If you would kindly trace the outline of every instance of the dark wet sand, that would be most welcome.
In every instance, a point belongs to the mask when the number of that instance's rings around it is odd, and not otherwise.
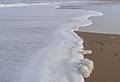
[[[93,72],[89,78],[84,81],[87,82],[120,82],[120,35],[110,34],[100,34],[96,33],[82,32],[76,32],[78,35],[84,39],[84,45],[85,49],[89,49],[93,51],[93,54],[92,55],[88,55],[84,56],[86,57],[93,60],[95,64],[95,68]]]

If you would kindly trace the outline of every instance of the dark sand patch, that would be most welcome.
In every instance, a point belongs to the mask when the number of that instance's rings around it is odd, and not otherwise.
[[[92,74],[91,75],[85,82],[120,82],[120,35],[110,34],[101,34],[97,33],[81,32],[76,32],[78,35],[84,39],[84,45],[85,49],[89,49],[93,51],[93,54],[92,55],[88,55],[84,56],[86,57],[93,60],[95,64],[95,69],[94,69]]]

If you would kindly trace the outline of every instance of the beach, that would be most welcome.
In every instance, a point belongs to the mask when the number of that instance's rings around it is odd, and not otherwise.
[[[89,78],[84,81],[89,82],[119,82],[120,80],[119,75],[120,77],[120,70],[119,72],[120,66],[120,50],[119,52],[120,46],[119,44],[120,40],[120,27],[119,29],[120,23],[118,23],[119,19],[120,18],[118,9],[120,9],[120,4],[119,2],[116,4],[111,4],[105,5],[107,4],[97,5],[92,5],[88,7],[83,7],[86,9],[90,9],[98,11],[103,12],[104,15],[99,17],[90,17],[89,20],[92,20],[93,24],[84,28],[81,27],[80,30],[80,32],[77,32],[78,35],[84,39],[84,45],[85,49],[88,49],[93,51],[93,54],[91,55],[85,55],[86,58],[89,58],[93,60],[95,65],[95,68],[93,72]]]
[[[119,72],[120,66],[120,49],[119,51],[120,47],[120,35],[112,34],[104,34],[98,33],[82,32],[77,32],[78,35],[84,39],[84,45],[85,49],[91,50],[94,52],[90,55],[85,55],[85,57],[93,60],[95,65],[95,68],[93,72],[89,78],[84,81],[86,82],[119,82],[120,80],[119,75],[120,77],[120,70]]]
[[[111,77],[112,81],[119,81],[119,72],[117,72],[119,68],[118,65],[120,60],[118,55],[119,51],[119,40],[115,38],[119,38],[119,22],[115,22],[119,20],[119,11],[120,5],[111,5],[111,2],[105,6],[104,1],[97,2],[91,1],[83,1],[61,0],[61,2],[55,0],[51,1],[47,0],[42,2],[35,2],[32,0],[30,0],[34,2],[21,2],[14,0],[12,0],[16,2],[6,2],[2,1],[0,5],[0,61],[0,82],[91,82],[100,81],[107,82]],[[85,55],[85,58],[84,58],[84,53],[81,52],[85,49],[93,50],[93,54],[89,55]],[[77,31],[78,37],[73,31]],[[96,33],[104,33],[102,34],[94,34]],[[109,74],[109,77],[104,74]],[[106,53],[108,55],[102,55]],[[95,65],[92,65],[94,61]],[[109,68],[110,70],[105,71]],[[84,79],[88,77],[88,79]],[[110,35],[115,34],[117,35]],[[93,69],[93,74],[92,72]]]

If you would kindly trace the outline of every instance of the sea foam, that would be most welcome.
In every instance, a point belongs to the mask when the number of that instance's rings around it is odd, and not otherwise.
[[[12,3],[14,4],[10,3],[12,4],[0,4],[0,8],[4,8],[15,7],[20,7],[31,6],[44,5],[52,5],[57,3]]]
[[[49,56],[45,63],[44,64],[43,69],[41,69],[41,70],[44,75],[42,76],[41,77],[41,82],[84,82],[84,78],[88,78],[90,75],[94,67],[93,61],[92,61],[88,59],[84,59],[84,54],[77,52],[84,50],[83,42],[84,42],[82,38],[77,35],[74,31],[80,31],[80,27],[84,27],[92,24],[92,21],[88,20],[88,18],[93,16],[97,16],[104,15],[100,12],[92,11],[88,11],[92,13],[87,14],[77,17],[71,17],[70,19],[78,22],[73,22],[68,24],[62,25],[61,28],[65,28],[59,31],[63,39],[57,46],[48,52]],[[46,71],[45,73],[43,72]]]
[[[92,21],[88,20],[89,17],[95,16],[99,16],[103,15],[103,13],[94,11],[90,11],[95,13],[89,14],[91,13],[83,15],[79,17],[71,17],[71,19],[76,21],[78,22],[74,22],[71,24],[66,25],[63,27],[72,27],[71,31],[70,29],[69,31],[68,29],[61,32],[61,33],[64,37],[65,38],[62,43],[62,44],[60,45],[64,47],[59,47],[58,51],[60,49],[61,51],[56,54],[58,54],[62,52],[64,55],[64,56],[67,55],[71,56],[68,59],[67,64],[71,65],[70,66],[69,68],[68,66],[66,70],[68,71],[64,74],[68,74],[65,76],[70,76],[68,77],[72,79],[72,82],[84,82],[84,79],[83,78],[88,78],[92,72],[92,71],[94,68],[94,66],[93,61],[92,61],[88,59],[84,58],[84,54],[80,53],[77,52],[84,50],[83,43],[84,42],[82,38],[75,33],[74,31],[80,31],[80,27],[84,27],[92,24]],[[69,81],[64,81],[66,82],[70,82],[71,80]],[[69,2],[67,3],[71,3],[73,2]],[[64,53],[64,51],[66,52],[68,53]],[[82,74],[82,77],[81,76]]]

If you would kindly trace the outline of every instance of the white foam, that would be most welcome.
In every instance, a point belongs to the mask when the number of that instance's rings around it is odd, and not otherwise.
[[[14,4],[0,4],[0,8],[5,8],[14,7],[18,7],[31,6],[44,5],[54,5],[59,3],[27,3],[29,4],[25,3],[16,3]]]
[[[94,66],[92,61],[87,59],[84,59],[84,55],[80,53],[77,52],[80,51],[84,49],[83,45],[83,41],[82,38],[78,37],[74,32],[75,31],[79,31],[79,26],[77,29],[77,27],[73,29],[70,30],[69,27],[73,26],[70,24],[62,26],[65,28],[69,28],[68,29],[64,29],[60,31],[63,37],[64,37],[62,42],[55,47],[57,48],[52,49],[49,53],[48,51],[49,56],[47,60],[46,58],[46,61],[43,66],[42,73],[44,74],[41,78],[41,82],[58,82],[56,81],[63,82],[84,82],[84,78],[88,78],[90,75],[94,67],[92,66]],[[91,14],[79,17],[77,20],[80,22],[81,22],[81,20],[85,22],[84,24],[82,23],[78,23],[80,27],[81,26],[86,26],[92,24],[92,23],[89,19],[88,21],[88,17],[93,16],[95,16],[102,15],[102,14],[98,12],[94,12],[94,14]],[[91,22],[86,22],[89,21]],[[45,73],[43,73],[44,72],[45,70]],[[93,12],[92,10],[91,12]]]

